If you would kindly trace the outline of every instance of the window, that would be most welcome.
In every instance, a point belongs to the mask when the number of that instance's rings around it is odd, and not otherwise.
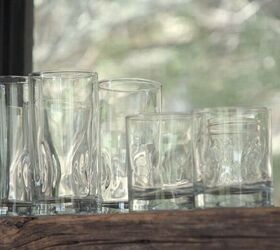
[[[35,39],[35,44],[33,52],[33,64],[34,70],[75,68],[80,69],[92,69],[99,73],[100,78],[127,77],[137,77],[148,78],[160,81],[164,84],[163,100],[164,110],[186,111],[196,107],[253,105],[271,107],[273,116],[273,142],[274,166],[279,165],[280,157],[280,89],[280,49],[279,45],[280,35],[280,2],[263,0],[239,0],[235,1],[221,0],[206,1],[202,0],[137,0],[131,1],[117,0],[113,1],[105,0],[101,1],[91,0],[80,1],[72,0],[35,0],[35,27],[34,31]],[[280,176],[280,170],[275,166],[274,176]]]

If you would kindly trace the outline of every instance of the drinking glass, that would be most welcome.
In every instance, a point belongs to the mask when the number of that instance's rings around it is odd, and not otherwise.
[[[36,162],[34,170],[35,190],[35,207],[33,214],[37,215],[50,214],[70,214],[98,212],[99,205],[98,188],[98,171],[97,166],[98,144],[98,86],[97,73],[80,71],[59,71],[55,72],[46,72],[34,73],[30,76],[32,81],[32,94],[34,105],[34,141],[36,158]]]
[[[126,120],[127,145],[128,153],[128,178],[129,200],[129,207],[130,211],[160,210],[180,209],[192,209],[194,205],[193,178],[192,130],[192,115],[179,113],[160,113],[156,114],[143,114],[128,116]]]
[[[214,108],[212,109],[206,109],[195,112],[194,127],[194,148],[195,170],[196,201],[198,207],[250,207],[271,206],[272,177],[271,166],[271,124],[270,113],[267,108]]]
[[[120,211],[126,211],[128,206],[127,177],[126,147],[125,124],[125,117],[130,114],[134,114],[142,112],[159,112],[161,109],[161,84],[150,80],[127,78],[122,79],[106,80],[99,83],[100,117],[100,133],[101,161],[102,180],[101,187],[103,202],[103,211],[109,210]]]
[[[30,110],[29,85],[28,78],[23,76],[0,76],[0,215],[30,215],[32,202],[32,185],[32,166],[33,162],[31,159],[30,149],[31,145],[31,135],[29,134],[30,118]]]

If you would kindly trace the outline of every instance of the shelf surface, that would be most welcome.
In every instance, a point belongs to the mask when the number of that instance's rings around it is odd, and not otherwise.
[[[0,249],[9,249],[13,248],[28,249],[134,249],[208,249],[280,249],[280,208],[243,208],[231,209],[213,209],[190,211],[169,211],[145,213],[114,214],[102,215],[68,216],[54,216],[34,218],[35,217],[6,217],[0,219]]]

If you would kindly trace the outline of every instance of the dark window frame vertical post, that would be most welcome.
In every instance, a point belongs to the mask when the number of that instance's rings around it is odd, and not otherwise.
[[[34,9],[33,0],[0,0],[0,75],[26,75],[32,71],[32,59],[33,37],[33,24],[34,20],[33,9]]]

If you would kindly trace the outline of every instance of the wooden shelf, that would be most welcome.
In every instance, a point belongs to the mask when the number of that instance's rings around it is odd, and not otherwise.
[[[251,209],[241,208],[239,209],[212,209],[192,211],[170,211],[146,213],[115,214],[107,215],[67,216],[55,216],[34,218],[32,217],[6,217],[0,219],[0,249],[20,248],[25,249],[135,249],[223,249],[263,249],[267,250],[274,249],[280,249],[280,208],[261,208]]]

